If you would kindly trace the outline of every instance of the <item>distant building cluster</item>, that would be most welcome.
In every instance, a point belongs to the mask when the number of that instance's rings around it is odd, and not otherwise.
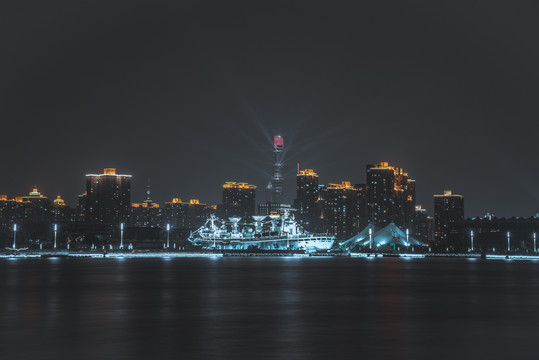
[[[324,185],[319,183],[319,174],[313,169],[296,170],[296,197],[292,204],[283,204],[283,166],[284,142],[282,137],[276,136],[273,143],[273,175],[266,188],[266,201],[256,205],[256,186],[245,182],[225,182],[222,186],[222,202],[218,205],[208,205],[194,198],[186,202],[177,197],[161,205],[152,200],[149,182],[146,191],[146,199],[141,202],[131,202],[131,175],[118,174],[114,168],[105,168],[103,174],[86,174],[86,191],[79,196],[77,206],[69,207],[59,194],[52,202],[35,187],[28,195],[12,198],[0,194],[0,239],[6,241],[17,223],[21,237],[30,245],[40,245],[51,242],[53,224],[60,229],[60,241],[81,246],[97,243],[104,244],[118,236],[119,225],[125,226],[127,240],[151,243],[163,238],[164,231],[175,240],[185,240],[190,233],[202,225],[211,213],[226,219],[276,215],[292,211],[298,223],[309,232],[334,235],[338,241],[348,240],[362,232],[383,229],[399,229],[398,234],[408,234],[435,249],[445,251],[460,251],[469,249],[475,239],[476,246],[502,248],[504,242],[513,237],[513,245],[521,249],[530,249],[532,236],[539,228],[539,217],[499,219],[489,214],[483,218],[465,219],[464,198],[448,190],[433,196],[434,213],[431,217],[422,206],[416,203],[416,181],[403,169],[385,162],[367,165],[365,182],[353,184],[349,181]]]
[[[117,234],[119,224],[124,224],[129,238],[150,242],[160,239],[167,224],[174,229],[173,236],[178,239],[184,239],[189,232],[201,225],[208,215],[216,211],[217,206],[201,203],[197,198],[184,202],[179,198],[175,198],[161,206],[150,199],[150,189],[148,185],[146,200],[140,203],[131,203],[131,175],[117,174],[115,168],[105,168],[102,174],[86,174],[86,192],[78,196],[78,204],[74,207],[69,207],[59,194],[52,202],[35,188],[28,195],[11,199],[6,195],[0,195],[0,238],[5,240],[17,223],[20,238],[24,237],[31,246],[50,242],[53,224],[59,225],[62,241],[82,245],[109,243]]]
[[[409,178],[407,173],[403,169],[391,166],[386,162],[374,165],[367,165],[365,183],[353,184],[349,181],[324,185],[319,184],[319,175],[312,169],[298,170],[296,188],[297,194],[294,206],[297,210],[297,218],[301,224],[312,231],[328,231],[340,239],[344,240],[353,236],[370,224],[378,228],[382,228],[392,223],[402,229],[407,229],[423,240],[429,240],[431,236],[433,223],[432,218],[428,217],[425,210],[420,205],[416,207],[415,192],[415,180]]]

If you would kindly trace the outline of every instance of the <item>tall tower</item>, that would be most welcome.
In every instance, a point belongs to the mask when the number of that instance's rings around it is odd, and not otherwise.
[[[151,200],[151,191],[150,184],[150,180],[149,177],[147,181],[146,192],[146,200],[149,201]]]
[[[266,188],[267,202],[274,203],[282,203],[283,187],[283,180],[282,171],[283,165],[284,141],[281,135],[274,136],[273,151],[274,162],[273,167],[273,176]]]

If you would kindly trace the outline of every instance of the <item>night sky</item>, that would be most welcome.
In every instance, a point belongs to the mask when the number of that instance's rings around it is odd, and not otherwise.
[[[221,202],[221,184],[226,181],[244,181],[260,186],[258,201],[265,201],[263,189],[271,171],[271,135],[282,134],[287,145],[285,194],[290,203],[294,197],[296,162],[303,168],[315,168],[322,183],[339,182],[365,183],[365,164],[387,161],[403,168],[417,181],[417,202],[432,211],[434,194],[449,188],[465,196],[466,216],[477,216],[489,211],[499,216],[531,216],[539,211],[538,125],[539,3],[532,1],[311,1],[102,1],[63,1],[5,1],[0,10],[0,117],[2,122],[0,148],[0,193],[13,197],[28,193],[34,185],[51,198],[60,192],[68,204],[75,205],[77,195],[85,191],[85,173],[101,173],[104,167],[117,167],[120,173],[133,174],[133,201],[143,201],[147,178],[151,179],[153,199],[161,203],[173,197],[194,198],[212,204]]]

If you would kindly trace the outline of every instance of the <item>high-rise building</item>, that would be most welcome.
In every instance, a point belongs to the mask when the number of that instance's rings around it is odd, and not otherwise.
[[[357,215],[358,227],[360,230],[365,228],[368,224],[367,207],[367,188],[366,184],[357,184],[353,186],[357,189],[358,203],[358,213]]]
[[[427,210],[420,205],[416,205],[415,207],[414,228],[414,233],[415,237],[423,241],[427,242],[432,240],[433,228],[433,218],[427,214]]]
[[[258,205],[257,210],[258,215],[262,216],[266,216],[276,214],[281,214],[281,215],[285,213],[285,211],[290,211],[292,207],[288,204],[282,204],[278,203],[266,202],[267,203],[262,203]]]
[[[412,234],[415,230],[415,218],[416,196],[416,191],[415,193],[416,185],[416,181],[407,177],[405,187],[403,190],[404,196],[401,200],[403,207],[402,211],[398,212],[403,216],[399,222],[405,227],[409,229]]]
[[[0,231],[0,237],[6,234],[5,231],[13,229],[14,224],[17,224],[19,234],[18,238],[24,246],[32,246],[47,240],[50,232],[50,224],[53,219],[53,212],[52,205],[49,199],[43,195],[35,187],[28,195],[17,197],[8,200],[7,195],[0,195],[0,229],[5,232]]]
[[[251,216],[255,215],[256,186],[243,182],[227,182],[222,186],[223,190],[223,194],[222,215],[225,217],[238,217]]]
[[[296,198],[294,202],[294,207],[296,210],[295,217],[299,224],[309,231],[316,231],[320,216],[320,210],[318,205],[319,191],[319,175],[312,169],[307,169],[299,171],[296,177]]]
[[[141,203],[132,203],[131,206],[130,222],[130,226],[135,227],[158,227],[162,226],[162,210],[158,204],[154,202],[149,198]]]
[[[207,215],[214,212],[215,208],[214,206],[210,206],[200,202],[198,199],[192,199],[186,203],[179,198],[173,198],[172,201],[165,203],[164,211],[165,221],[171,225],[174,229],[187,229],[196,228],[202,225],[206,219]]]
[[[377,227],[384,227],[393,222],[402,229],[410,229],[413,225],[415,205],[415,181],[409,178],[402,168],[391,167],[386,161],[379,164],[373,165],[367,165],[366,179],[367,181],[367,215],[369,223],[373,223]]]
[[[86,219],[92,221],[97,221],[109,223],[115,223],[126,222],[129,218],[131,207],[131,175],[122,175],[116,174],[116,169],[112,168],[105,168],[103,174],[98,175],[94,174],[90,174],[86,175],[87,184],[86,185],[86,207],[85,211]]]
[[[31,232],[33,236],[46,236],[48,231],[48,225],[54,218],[53,206],[48,198],[40,193],[36,187],[27,195],[8,199],[7,195],[0,195],[0,229],[11,229],[14,223],[22,227],[24,223],[25,229]]]
[[[35,186],[34,189],[27,195],[22,197],[22,201],[25,206],[25,221],[34,223],[43,222],[50,222],[52,219],[52,208],[50,200],[45,196],[40,193]]]
[[[162,218],[163,212],[159,205],[151,199],[151,192],[150,183],[148,179],[146,190],[146,199],[141,203],[132,203],[131,206],[130,222],[130,226],[135,227],[147,227],[156,228],[162,226]]]
[[[358,233],[361,229],[361,214],[363,213],[361,207],[365,204],[362,198],[361,187],[352,186],[349,181],[344,181],[340,184],[330,184],[323,189],[324,195],[323,194],[322,214],[324,222],[329,232],[337,237],[338,240],[345,240]]]
[[[283,188],[283,177],[282,172],[283,166],[284,144],[284,140],[282,136],[278,135],[274,136],[273,149],[273,176],[266,188],[266,201],[272,203],[276,203],[280,204],[282,202]]]
[[[53,214],[53,220],[56,222],[60,222],[73,221],[75,218],[75,213],[73,209],[67,205],[59,194],[53,202],[52,210]]]
[[[25,211],[25,205],[22,201],[22,198],[12,199],[8,199],[8,195],[0,195],[0,230],[8,230],[13,228],[13,224],[19,224],[24,221]]]
[[[451,190],[445,190],[443,195],[434,195],[434,209],[435,213],[434,220],[435,224],[434,233],[436,243],[441,246],[455,249],[459,249],[462,247],[464,240],[464,198],[460,195],[453,194]]]
[[[78,195],[78,203],[76,207],[76,219],[80,221],[84,221],[86,218],[87,195],[85,191],[85,193]]]

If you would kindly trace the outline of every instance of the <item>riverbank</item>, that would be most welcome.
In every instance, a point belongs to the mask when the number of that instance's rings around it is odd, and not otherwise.
[[[306,258],[335,257],[368,258],[405,258],[409,259],[420,258],[460,258],[479,259],[502,260],[539,260],[539,255],[505,254],[489,254],[483,255],[479,253],[463,253],[457,254],[435,253],[333,253],[328,252],[308,253],[300,251],[282,251],[260,252],[230,251],[193,252],[183,251],[164,252],[122,251],[105,252],[87,251],[45,251],[42,250],[38,251],[26,251],[6,253],[0,254],[0,258],[191,258],[195,257],[200,258],[208,257],[212,258],[219,257],[289,257]]]

